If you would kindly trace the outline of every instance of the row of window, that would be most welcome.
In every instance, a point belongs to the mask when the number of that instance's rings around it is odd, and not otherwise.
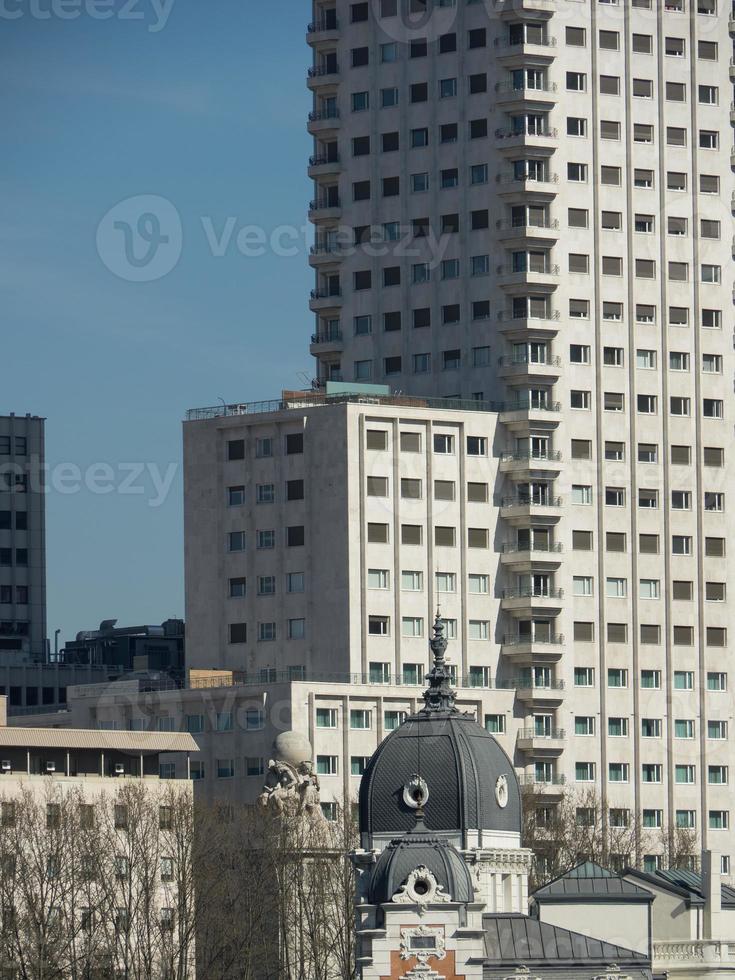
[[[306,634],[306,622],[304,618],[286,619],[285,628],[286,638],[290,640],[303,640]],[[275,642],[278,638],[278,624],[274,621],[258,622],[257,627],[257,642]],[[248,628],[246,622],[229,623],[229,644],[246,644],[248,640]]]
[[[386,18],[396,17],[403,9],[400,5],[401,0],[379,0],[379,7],[364,0],[350,4],[350,24],[369,22],[371,9],[375,17]],[[441,8],[455,8],[458,0],[408,0],[408,15],[427,15],[432,7]],[[318,28],[324,30],[336,30],[338,25],[336,17],[336,7],[323,6],[319,10]],[[705,16],[717,16],[717,0],[692,0],[692,6],[698,14]],[[686,0],[666,0],[665,8],[661,13],[684,13],[686,9]],[[653,10],[653,0],[631,0],[631,7],[640,10]],[[597,0],[602,4],[618,6],[623,0]],[[484,0],[464,0],[467,6],[484,4]],[[429,43],[424,39],[423,44]]]
[[[626,507],[627,492],[625,487],[605,486],[603,499],[605,506]],[[725,494],[720,492],[704,491],[703,511],[715,513],[723,512],[725,508]],[[671,510],[692,510],[693,493],[687,490],[671,490]],[[691,554],[691,548],[687,543],[678,540],[680,536],[674,535],[672,539],[672,550],[674,554]],[[638,505],[649,509],[657,507],[658,497],[652,497],[647,489],[643,496],[639,496]],[[658,541],[654,550],[650,535],[645,535],[645,543],[643,537],[640,542],[645,544],[645,550],[649,553],[658,553]],[[581,550],[591,550],[581,536],[576,546]],[[589,459],[589,455],[577,455],[572,458]],[[577,449],[577,454],[581,453],[583,449]],[[618,550],[612,547],[608,550]]]
[[[650,829],[654,828],[659,829],[664,827],[664,811],[659,809],[643,809],[641,824],[644,828]],[[708,827],[712,830],[728,830],[730,825],[728,810],[709,810],[708,815]],[[676,809],[675,814],[675,823],[677,827],[692,829],[696,827],[696,811],[692,810]],[[597,820],[595,809],[591,807],[577,807],[575,817],[578,826],[593,827]],[[628,827],[631,823],[631,810],[611,808],[610,813],[610,825],[614,827]]]
[[[17,511],[13,512],[9,510],[0,510],[0,531],[5,530],[28,530],[28,515],[27,511]]]
[[[696,723],[694,719],[675,719],[673,723],[673,736],[677,739],[694,739],[696,732]],[[641,738],[661,738],[664,730],[664,723],[662,719],[654,718],[641,718]],[[608,737],[629,737],[629,719],[625,717],[609,717],[608,722]],[[707,738],[711,740],[726,740],[728,736],[728,721],[712,720],[707,722]],[[574,734],[578,736],[595,736],[595,718],[591,716],[576,716]]]
[[[6,566],[7,567],[15,566],[24,567],[28,566],[28,549],[22,548],[17,549],[5,548],[0,548],[0,567]]]
[[[626,532],[607,531],[605,535],[605,551],[610,552],[628,553],[628,547]],[[660,539],[658,534],[638,533],[638,549],[640,554],[660,555]],[[672,535],[671,555],[690,556],[695,553],[692,535]],[[593,531],[573,530],[573,549],[579,551],[593,551]],[[711,601],[725,601],[725,583],[707,582],[707,598]],[[614,500],[613,506],[623,506],[618,502],[625,492],[622,488],[607,488]],[[724,510],[724,506],[716,509],[720,511]],[[545,550],[539,547],[535,550]],[[715,509],[709,506],[708,510]],[[606,503],[610,504],[609,498]]]
[[[14,455],[19,456],[26,456],[28,453],[28,446],[27,437],[19,436],[12,437],[8,435],[0,435],[0,456]]]
[[[591,411],[593,403],[592,392],[588,390],[571,389],[570,394],[570,408],[580,410]],[[669,400],[669,416],[690,417],[692,413],[691,406],[691,398],[672,395]],[[704,397],[702,401],[702,417],[720,420],[724,418],[724,400]],[[636,409],[639,414],[657,415],[659,399],[657,395],[647,394],[636,394]],[[603,410],[614,412],[625,412],[625,394],[620,392],[603,392]]]
[[[643,669],[640,673],[640,688],[651,690],[662,690],[662,672],[657,669]],[[629,688],[629,672],[627,668],[607,668],[607,687],[612,688]],[[695,691],[695,676],[693,671],[673,671],[673,690],[682,691]],[[595,667],[574,667],[574,687],[595,687]],[[706,689],[711,692],[722,692],[727,690],[727,673],[714,671],[707,673]],[[660,627],[647,627],[656,630]]]
[[[14,603],[20,605],[27,605],[29,602],[29,590],[28,586],[20,586],[0,585],[0,604],[10,604]]]
[[[641,782],[659,784],[663,782],[664,765],[657,763],[641,763]],[[679,784],[687,784],[692,785],[696,783],[696,766],[688,764],[675,764],[674,769],[674,783]],[[711,785],[727,785],[729,778],[729,767],[724,765],[709,765],[707,769],[707,782]],[[575,781],[580,782],[594,782],[596,778],[597,764],[593,762],[576,762],[575,767]],[[609,782],[629,782],[630,776],[630,767],[628,763],[610,763],[608,773]]]
[[[304,500],[304,479],[286,480],[284,498],[287,502]],[[265,484],[257,484],[255,497],[257,504],[268,504],[276,502],[276,487],[272,482]],[[244,485],[227,487],[228,506],[242,506],[246,501],[246,489]]]
[[[510,46],[533,44],[552,47],[556,41],[548,35],[547,23],[542,20],[510,23],[502,37],[496,39],[494,44],[506,44]],[[411,38],[408,44],[393,41],[380,44],[378,50],[378,61],[383,64],[391,64],[397,62],[404,50],[410,59],[427,57],[429,53],[429,38]],[[608,29],[598,29],[597,41],[600,50],[621,51],[621,32]],[[476,50],[488,47],[488,31],[483,26],[467,30],[464,45],[467,50]],[[654,55],[654,35],[633,32],[630,40],[633,53]],[[438,36],[436,40],[436,54],[454,54],[458,49],[458,36],[456,32],[448,32]],[[574,47],[587,47],[587,28],[577,26],[566,26],[565,31],[566,45]],[[681,58],[686,56],[686,38],[667,36],[664,42],[664,55]],[[350,68],[362,68],[370,65],[370,49],[367,45],[350,48]],[[715,60],[717,56],[717,43],[704,41],[698,44],[698,57],[703,60]],[[715,10],[699,11],[714,16]]]
[[[285,547],[302,547],[305,542],[305,529],[303,525],[285,527]],[[276,530],[272,529],[256,530],[256,546],[258,550],[269,550],[276,548]],[[231,531],[227,537],[227,551],[232,552],[241,552],[246,550],[246,531]]]
[[[511,309],[512,318],[550,318],[551,312],[545,299],[530,297],[519,297]],[[624,319],[624,305],[621,301],[603,300],[601,314],[601,320],[619,322]],[[667,312],[667,322],[670,327],[688,327],[690,320],[690,311],[687,307],[669,306]],[[703,308],[699,310],[701,328],[706,329],[722,329],[722,313],[721,309]],[[655,324],[657,317],[657,307],[649,304],[635,304],[634,316],[636,324]],[[571,319],[589,319],[591,307],[589,299],[570,299],[568,314]],[[414,329],[432,326],[432,312],[430,306],[411,310],[411,322]],[[446,326],[461,323],[461,304],[441,305],[441,323]],[[382,329],[386,332],[400,331],[402,327],[402,311],[389,311],[381,314]],[[591,364],[591,346],[575,344],[570,346],[570,359],[572,363]],[[353,318],[354,335],[368,335],[373,332],[371,315],[360,315]],[[487,319],[490,314],[489,306],[474,304],[472,308],[472,319]],[[328,332],[340,331],[339,320],[327,320],[325,324]],[[682,366],[677,368],[675,360],[671,362],[672,369],[687,369],[682,359]],[[656,364],[640,363],[640,367],[650,367]],[[703,371],[707,367],[703,358]]]
[[[549,84],[541,71],[533,70],[533,85],[529,85],[528,71],[519,81],[512,79],[510,84],[514,91],[523,92],[528,88],[537,91],[549,91]],[[653,99],[655,94],[654,79],[633,77],[630,88],[634,98]],[[565,86],[568,92],[584,93],[588,91],[588,76],[585,72],[566,71]],[[437,80],[436,94],[440,100],[456,98],[460,91],[457,77],[448,77]],[[687,83],[666,81],[664,87],[665,101],[687,103]],[[719,106],[719,86],[700,84],[697,88],[697,100],[700,105]],[[414,104],[430,102],[429,84],[423,81],[408,84],[409,103]],[[599,80],[599,92],[603,95],[620,95],[620,76],[600,75]],[[469,75],[466,82],[468,95],[487,93],[487,75],[483,73]],[[350,104],[353,113],[368,111],[370,107],[370,90],[352,92]],[[400,103],[400,91],[395,86],[380,89],[381,108],[392,108]],[[323,110],[332,106],[332,96],[319,102]],[[322,69],[337,71],[336,62],[325,62]],[[521,130],[512,122],[510,127],[513,131],[527,131],[525,127]],[[533,117],[548,120],[547,113],[542,113]],[[514,120],[522,117],[508,114],[507,118]],[[640,141],[651,143],[653,139]],[[573,135],[586,135],[581,132]],[[545,132],[552,132],[545,127]]]
[[[295,455],[302,454],[304,450],[304,432],[286,434],[283,438],[283,451],[285,455]],[[273,437],[255,438],[254,448],[256,458],[269,458],[274,456],[276,452],[276,439]],[[227,461],[240,461],[246,459],[246,441],[241,438],[227,441]]]

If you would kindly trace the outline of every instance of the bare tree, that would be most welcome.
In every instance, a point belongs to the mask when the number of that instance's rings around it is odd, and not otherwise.
[[[643,867],[645,855],[656,855],[661,867],[691,866],[697,853],[697,836],[694,830],[679,827],[655,829],[644,826],[639,816],[629,810],[606,806],[596,788],[576,789],[566,788],[557,800],[551,801],[536,785],[524,788],[522,838],[523,845],[534,851],[535,859],[529,883],[531,889],[537,888],[583,861],[591,861],[611,870],[621,870],[626,867]]]

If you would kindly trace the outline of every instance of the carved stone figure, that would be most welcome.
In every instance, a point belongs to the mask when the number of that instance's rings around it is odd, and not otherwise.
[[[282,814],[289,807],[313,820],[324,819],[320,807],[319,782],[313,771],[312,750],[309,740],[299,733],[291,731],[279,734],[274,742],[273,749],[274,758],[270,759],[265,783],[258,801],[261,805]]]

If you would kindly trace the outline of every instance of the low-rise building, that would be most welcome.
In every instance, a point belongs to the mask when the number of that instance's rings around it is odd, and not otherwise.
[[[152,733],[69,728],[8,727],[5,698],[0,698],[0,932],[0,971],[3,976],[144,976],[144,963],[166,976],[192,976],[194,957],[194,899],[191,882],[192,789],[190,779],[173,780],[174,773],[160,768],[162,753],[179,752],[185,761],[198,747],[191,735],[173,732]]]

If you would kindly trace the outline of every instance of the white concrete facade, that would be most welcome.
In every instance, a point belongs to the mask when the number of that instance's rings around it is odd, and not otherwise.
[[[569,777],[587,776],[613,808],[645,812],[646,823],[695,824],[703,845],[723,852],[727,871],[731,835],[720,830],[727,815],[732,695],[722,692],[732,618],[725,523],[733,479],[732,204],[732,11],[722,0],[638,0],[620,3],[545,0],[351,3],[317,0],[307,38],[312,50],[313,218],[316,228],[313,351],[319,379],[384,383],[411,395],[457,396],[520,406],[501,445],[523,455],[545,437],[544,454],[562,454],[552,485],[563,501],[556,535],[567,555],[553,577],[566,596],[557,619],[566,639],[564,657],[554,670],[567,684],[566,702],[552,723],[574,734],[556,767]],[[532,554],[531,573],[548,569]]]
[[[572,788],[597,787],[611,808],[638,813],[648,825],[690,822],[724,856],[731,850],[729,782],[732,754],[726,735],[733,705],[722,647],[709,647],[698,631],[729,623],[729,604],[704,600],[705,581],[726,579],[727,559],[637,556],[631,547],[614,555],[597,546],[598,528],[632,521],[630,506],[611,518],[606,507],[573,503],[579,465],[546,444],[529,453],[514,450],[515,435],[535,427],[539,414],[460,410],[421,399],[303,395],[272,404],[193,412],[185,427],[186,576],[189,667],[234,670],[236,680],[264,686],[303,678],[332,730],[314,728],[314,754],[334,757],[337,773],[321,772],[325,787],[357,783],[346,776],[386,733],[386,711],[409,710],[421,700],[423,670],[428,666],[427,632],[437,604],[450,625],[449,653],[462,699],[477,703],[477,717],[497,733],[524,781],[539,784],[552,799],[563,783]],[[662,540],[675,515],[664,507],[644,518]],[[641,600],[633,583],[645,575],[660,581],[660,599]],[[722,520],[701,511],[680,516],[722,537]],[[605,580],[615,572],[630,583],[627,598],[607,598]],[[660,643],[637,643],[641,622],[660,628]],[[691,575],[692,600],[674,599],[674,581]],[[627,640],[606,641],[608,621],[626,625]],[[674,626],[692,628],[692,646],[674,645]],[[595,543],[590,551],[575,550],[580,530],[589,530]],[[288,545],[288,528],[303,527],[303,545]],[[578,595],[580,574],[592,580],[592,595]],[[230,551],[230,533],[243,531],[242,550]],[[289,501],[287,481],[304,499]],[[555,441],[560,421],[544,430]],[[662,468],[651,475],[652,483],[664,478]],[[231,596],[233,580],[244,595]]]

